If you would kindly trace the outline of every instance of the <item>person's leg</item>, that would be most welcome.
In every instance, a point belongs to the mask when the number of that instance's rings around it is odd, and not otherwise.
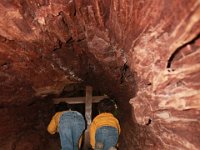
[[[100,128],[96,130],[95,139],[95,149],[93,150],[103,150],[104,144],[104,136],[103,132],[101,128]]]
[[[118,130],[116,128],[107,126],[108,127],[104,127],[107,129],[107,133],[106,131],[107,135],[106,138],[104,142],[105,143],[104,146],[104,150],[110,150],[108,149],[113,148],[117,145],[118,139],[119,134],[118,136]]]
[[[105,127],[102,127],[98,129],[97,129],[95,137],[95,150],[108,150],[113,147],[113,148],[117,145],[118,137],[118,132],[116,128],[108,126],[103,126]]]
[[[73,117],[74,115],[74,120],[72,129],[73,133],[73,144],[74,150],[78,150],[79,148],[79,141],[82,134],[85,129],[85,121],[83,117],[80,113],[76,112],[74,112]]]
[[[71,137],[72,135],[69,128],[69,131],[67,133],[64,131],[63,130],[59,133],[60,137],[61,146],[61,150],[73,150],[73,145],[72,138]]]
[[[109,150],[117,150],[117,148],[116,147],[113,147],[109,148]]]
[[[71,125],[71,124],[73,120],[71,118],[70,114],[65,114],[67,113],[63,114],[60,118],[59,127],[59,132],[61,144],[61,149],[64,150],[73,150],[72,132]]]

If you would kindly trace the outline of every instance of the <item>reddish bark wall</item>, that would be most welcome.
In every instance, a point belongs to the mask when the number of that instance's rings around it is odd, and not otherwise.
[[[10,0],[12,1],[2,0],[0,4],[0,96],[1,117],[8,110],[6,118],[2,120],[0,131],[4,131],[8,134],[16,133],[20,126],[8,121],[10,117],[17,119],[11,112],[18,112],[17,108],[10,108],[16,106],[25,110],[18,122],[22,122],[27,111],[34,116],[39,114],[24,107],[41,97],[45,97],[50,94],[59,95],[67,84],[74,82],[83,82],[90,84],[117,99],[121,110],[120,115],[122,130],[120,149],[130,150],[135,149],[199,149],[199,132],[200,94],[199,90],[200,52],[199,36],[200,30],[200,0],[162,0],[147,1],[141,0],[97,0],[93,1],[79,0]],[[35,121],[29,120],[30,126],[34,126]],[[4,135],[0,134],[0,139],[6,139]],[[33,134],[33,138],[37,139],[38,134]],[[39,124],[44,122],[36,119]]]

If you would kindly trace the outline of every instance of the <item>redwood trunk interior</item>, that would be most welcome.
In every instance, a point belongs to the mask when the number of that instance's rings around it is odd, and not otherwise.
[[[88,85],[92,86],[96,94],[105,94],[117,100],[119,108],[119,118],[122,130],[119,143],[119,150],[180,150],[200,150],[200,144],[200,18],[200,0],[155,0],[151,1],[139,0],[0,0],[0,7],[0,133],[0,150],[58,150],[60,146],[58,134],[52,136],[47,133],[46,128],[54,112],[54,105],[52,99],[62,97],[84,96],[84,87]],[[82,105],[76,108],[81,109]]]

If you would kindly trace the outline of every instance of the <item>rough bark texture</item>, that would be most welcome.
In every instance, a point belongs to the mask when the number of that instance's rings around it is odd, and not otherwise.
[[[59,96],[67,84],[74,82],[83,82],[91,85],[118,100],[120,110],[120,118],[122,129],[120,144],[120,149],[124,150],[143,149],[173,149],[196,150],[200,149],[200,80],[200,0],[157,0],[151,1],[135,0],[22,0],[0,0],[0,7],[0,116],[0,146],[0,150],[21,149],[47,149],[49,144],[53,141],[46,132],[46,125],[50,119],[51,104],[44,100],[49,95]]]

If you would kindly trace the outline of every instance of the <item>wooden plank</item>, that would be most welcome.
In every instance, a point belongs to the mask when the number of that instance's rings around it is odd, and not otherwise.
[[[90,86],[86,86],[86,92],[85,107],[85,116],[87,123],[88,127],[91,123],[91,119],[92,111],[92,87]]]
[[[85,130],[84,134],[84,138],[83,142],[84,140],[83,146],[83,150],[87,150],[91,147],[90,144],[90,139],[89,132],[89,128]]]
[[[57,104],[61,102],[65,102],[71,104],[80,104],[85,103],[85,101],[86,97],[72,97],[68,98],[54,98],[53,100],[54,104]],[[108,98],[108,96],[106,95],[102,96],[93,96],[92,99],[92,103],[97,103],[103,99],[106,98]]]
[[[92,87],[90,86],[86,86],[86,92],[85,107],[85,116],[87,123],[87,128],[85,132],[84,148],[85,150],[89,148],[90,146],[89,131],[89,127],[91,123],[92,107]]]

